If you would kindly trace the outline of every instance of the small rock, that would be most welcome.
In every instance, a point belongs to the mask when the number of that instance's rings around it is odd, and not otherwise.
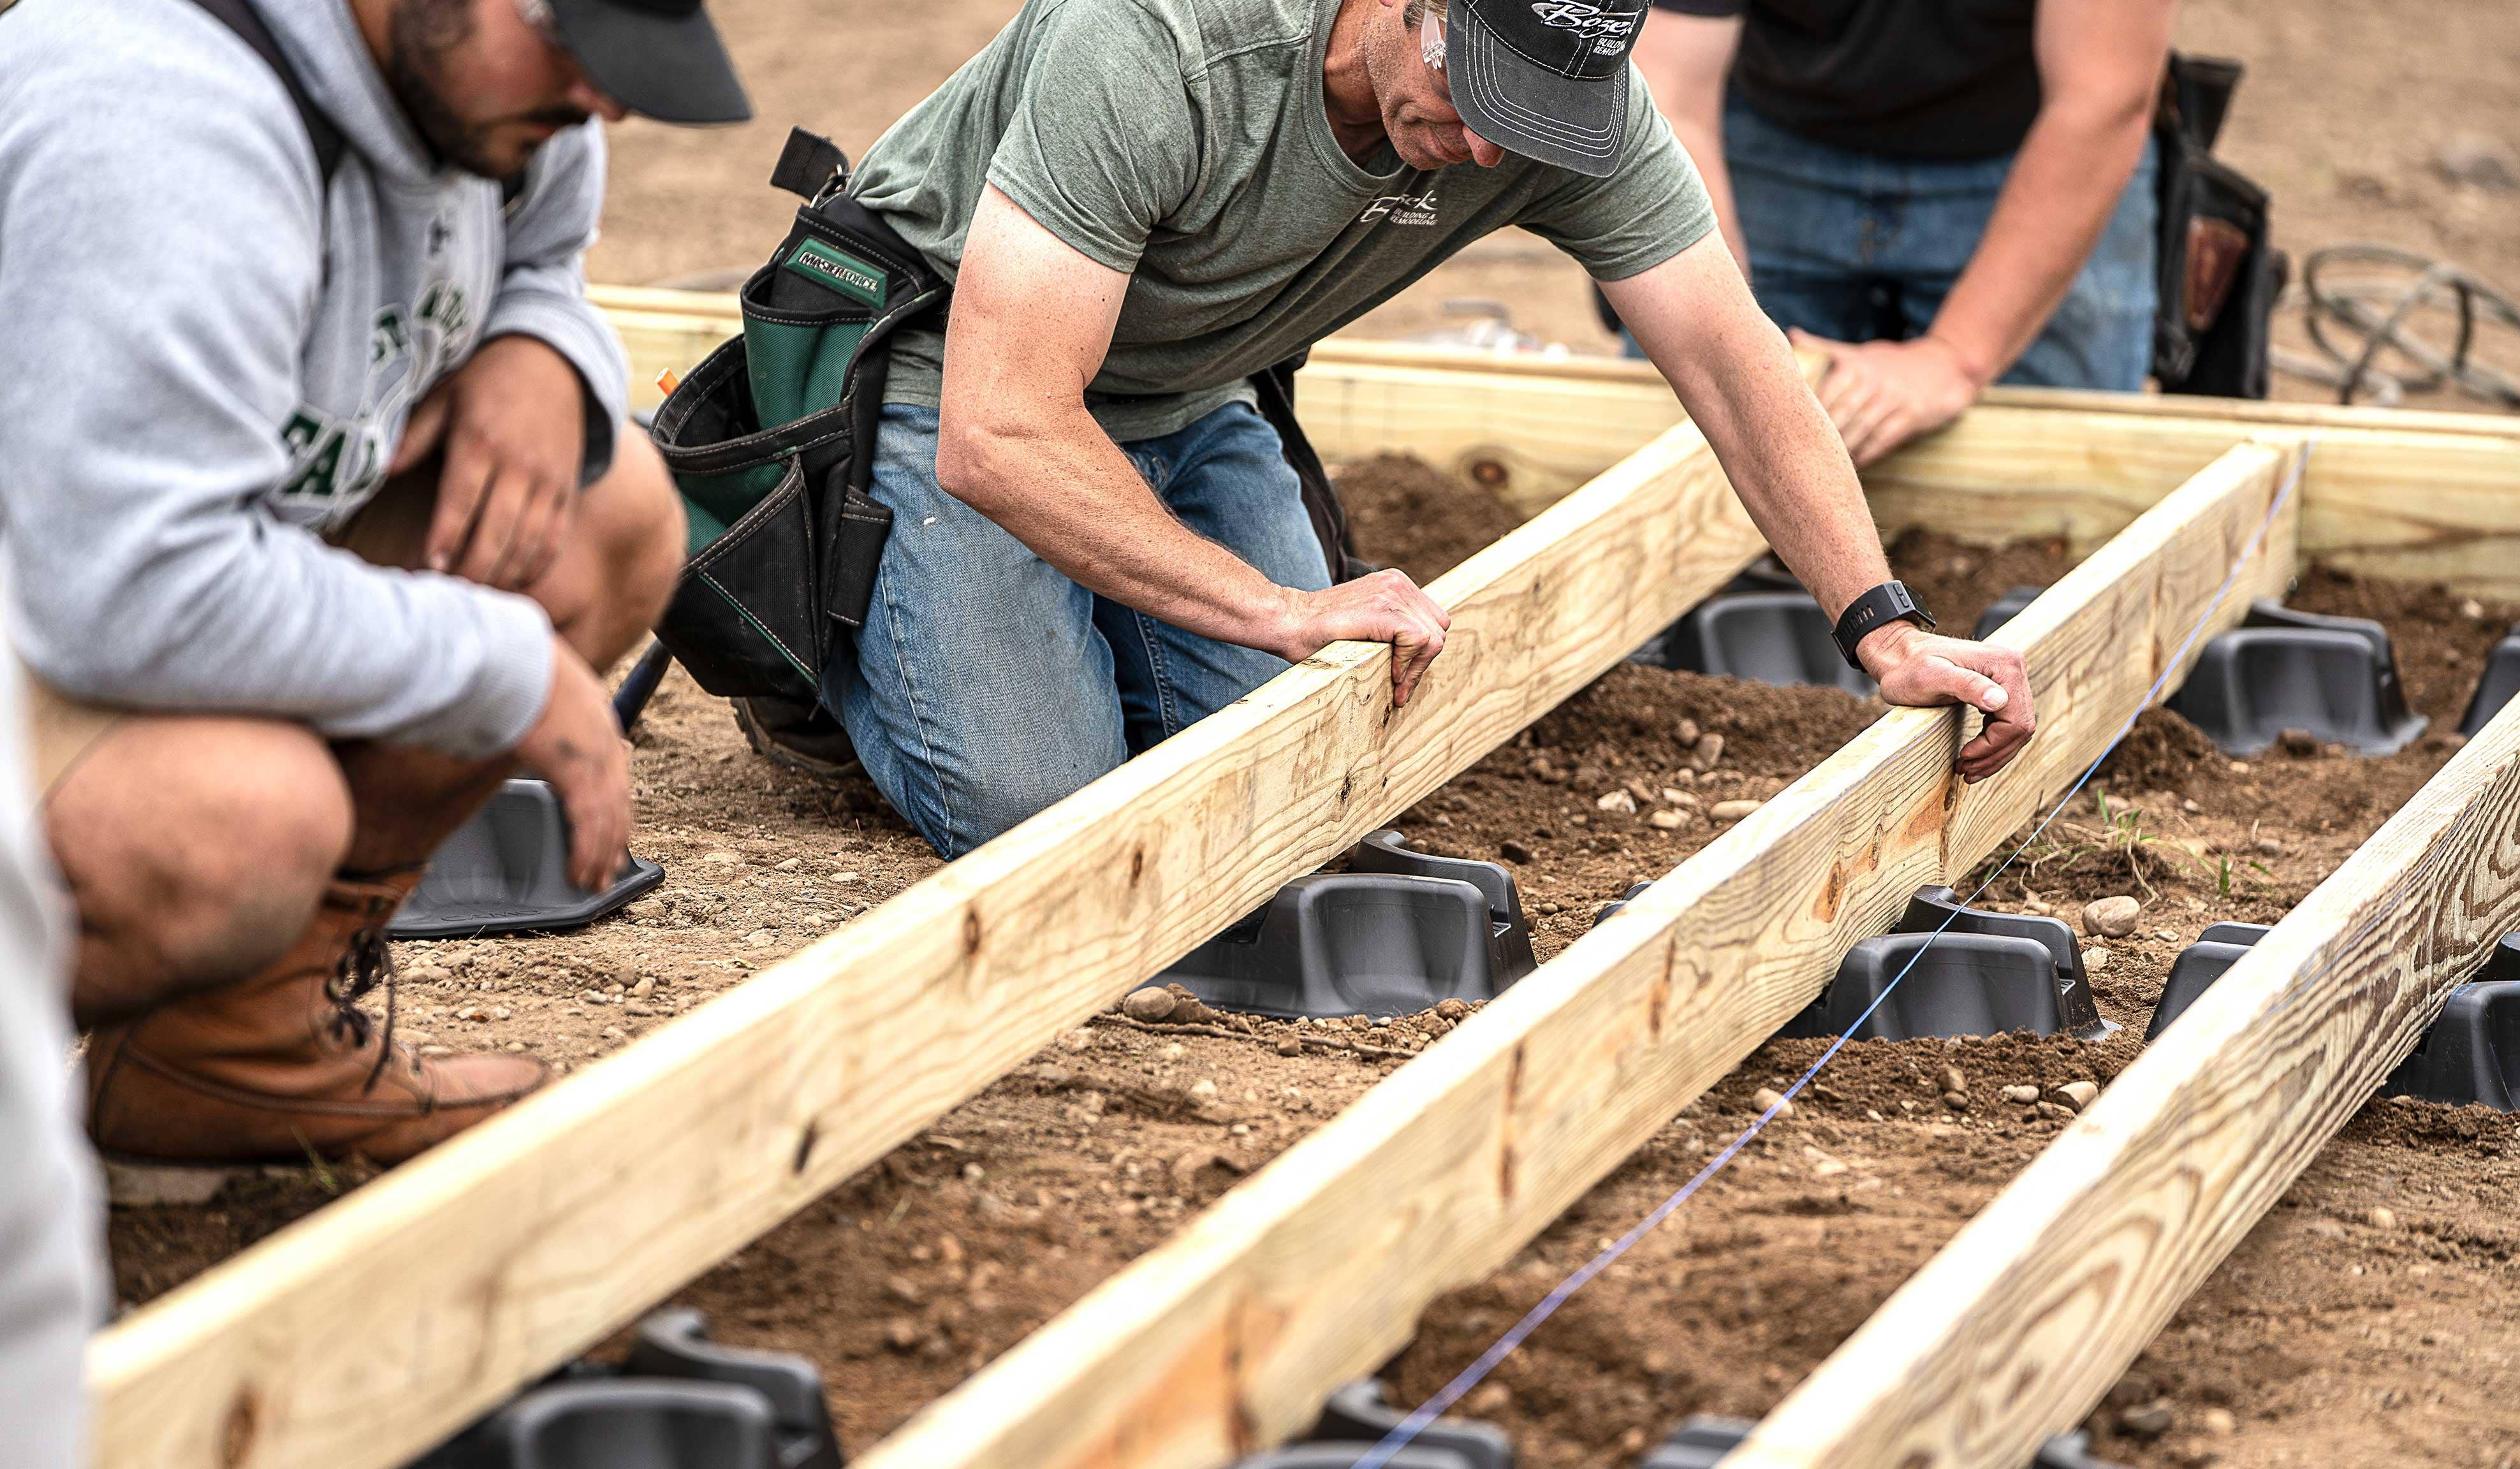
[[[1968,1104],[1965,1094],[1958,1091],[1951,1091],[1943,1094],[1941,1100],[1948,1109],[1955,1112],[1965,1112]]]
[[[2286,754],[2298,757],[2308,757],[2318,755],[2320,744],[2313,734],[2305,730],[2289,729],[2280,733],[2277,744]]]
[[[424,963],[403,971],[402,978],[419,983],[442,982],[451,978],[451,972],[442,965]]]
[[[1449,998],[1438,1002],[1434,1010],[1437,1015],[1445,1019],[1457,1022],[1465,1018],[1471,1013],[1471,1008],[1467,1002],[1458,998]]]
[[[2184,813],[2193,815],[2202,813],[2202,805],[2190,797],[2181,802],[2181,808]]]
[[[1964,1093],[1966,1090],[1966,1083],[1963,1073],[1956,1066],[1946,1065],[1941,1072],[1942,1091]]]
[[[1649,824],[1658,829],[1669,830],[1677,829],[1687,824],[1688,817],[1684,811],[1677,809],[1666,809],[1653,812],[1648,818]]]
[[[2482,621],[2487,613],[2481,602],[2473,599],[2463,600],[2458,609],[2461,616],[2469,621]]]
[[[1462,1401],[1467,1416],[1497,1418],[1512,1406],[1512,1395],[1505,1383],[1491,1379]]]
[[[738,853],[726,850],[713,850],[704,854],[701,860],[705,865],[720,866],[739,865],[742,860]]]
[[[2165,927],[2154,930],[2154,938],[2164,942],[2176,942],[2180,936],[2177,930]]]
[[[2254,843],[2255,850],[2262,855],[2272,856],[2281,855],[2285,849],[2284,844],[2277,838],[2271,836],[2261,836]]]
[[[1695,742],[1689,760],[1692,769],[1700,773],[1711,770],[1720,762],[1725,746],[1725,738],[1721,734],[1707,733]]]
[[[2035,1114],[2046,1120],[2060,1122],[2069,1121],[2076,1115],[2073,1109],[2049,1101],[2042,1100],[2035,1104]]]
[[[765,927],[749,932],[742,941],[745,946],[756,948],[766,947],[776,942],[777,936],[775,930]]]
[[[1191,1087],[1190,1093],[1194,1099],[1209,1100],[1218,1096],[1220,1089],[1214,1080],[1203,1078]]]
[[[618,1045],[625,1042],[628,1038],[626,1032],[618,1027],[608,1027],[602,1032],[601,1038],[606,1042]]]
[[[2491,193],[2509,193],[2520,189],[2520,164],[2511,152],[2491,136],[2473,130],[2453,134],[2437,149],[2433,161],[2435,169],[2447,182],[2478,188]]]
[[[1677,742],[1684,746],[1693,746],[1700,740],[1702,731],[1693,719],[1683,718],[1674,729],[1674,736]]]
[[[2397,1219],[2392,1210],[2381,1206],[2375,1206],[2366,1212],[2365,1221],[2374,1227],[2385,1230],[2395,1229],[2397,1225]]]
[[[2236,1415],[2228,1409],[2219,1407],[2209,1407],[2199,1415],[2202,1428],[2209,1435],[2216,1437],[2230,1437],[2238,1431],[2238,1421]]]
[[[2095,1101],[2099,1093],[2098,1085],[2089,1081],[2077,1081],[2057,1087],[2054,1091],[2070,1106],[2077,1112],[2087,1109]]]
[[[891,1350],[901,1353],[913,1352],[920,1343],[921,1333],[915,1320],[907,1317],[896,1317],[887,1321],[883,1329],[884,1341]]]
[[[2034,1105],[2040,1098],[2039,1089],[2036,1085],[2024,1084],[2004,1087],[2001,1094],[2005,1101],[2025,1106]]]
[[[2246,762],[2233,761],[2228,764],[2228,769],[2229,774],[2236,777],[2247,777],[2251,772],[2251,768]]]
[[[2145,1439],[2159,1438],[2173,1427],[2175,1420],[2168,1400],[2157,1399],[2151,1402],[2123,1411],[2119,1419],[2120,1431],[2131,1437]]]
[[[1793,1112],[1793,1103],[1785,1099],[1780,1092],[1771,1088],[1762,1088],[1755,1091],[1752,1098],[1754,1106],[1763,1114],[1774,1108],[1778,1119],[1791,1116]]]
[[[1709,810],[1709,815],[1716,821],[1730,823],[1745,819],[1760,809],[1763,803],[1757,800],[1732,799],[1715,803]]]
[[[1149,986],[1133,992],[1124,998],[1121,1007],[1124,1015],[1143,1022],[1150,1023],[1163,1021],[1174,1013],[1177,1005],[1176,997],[1167,989]]]
[[[2105,947],[2094,946],[2082,950],[2082,957],[2086,971],[2095,973],[2105,969],[2113,959],[2113,953]]]
[[[2133,932],[2140,916],[2140,904],[2130,896],[2110,896],[2095,900],[2086,905],[2082,913],[2083,925],[2087,933],[2100,937],[2123,937]]]
[[[1090,1048],[1094,1044],[1094,1038],[1090,1030],[1078,1029],[1069,1032],[1062,1036],[1059,1043],[1063,1048],[1072,1052],[1078,1052]]]
[[[1165,1046],[1160,1052],[1161,1059],[1168,1062],[1181,1060],[1187,1056],[1187,1047],[1180,1043],[1176,1042]]]
[[[800,858],[790,857],[774,864],[774,869],[783,872],[793,872],[799,869],[801,863]]]
[[[1300,1040],[1292,1034],[1281,1038],[1277,1044],[1277,1052],[1282,1056],[1292,1056],[1299,1055],[1303,1049]]]
[[[1529,846],[1519,841],[1508,839],[1500,844],[1499,853],[1502,860],[1518,865],[1524,865],[1533,861],[1533,851]]]
[[[523,1051],[526,1047],[522,1041],[510,1041],[504,1049],[512,1053],[518,1053]]]
[[[1615,789],[1597,799],[1595,804],[1598,810],[1633,815],[1637,808],[1634,797],[1624,789]]]

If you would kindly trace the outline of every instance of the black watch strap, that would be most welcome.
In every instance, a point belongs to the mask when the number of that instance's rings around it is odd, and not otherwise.
[[[1845,660],[1860,672],[1864,670],[1856,651],[1863,638],[1890,621],[1909,620],[1929,631],[1936,626],[1935,620],[1917,601],[1902,581],[1893,580],[1868,591],[1848,605],[1835,624],[1833,637]]]

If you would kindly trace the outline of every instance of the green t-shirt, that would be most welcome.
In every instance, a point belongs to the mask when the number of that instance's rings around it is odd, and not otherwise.
[[[1247,391],[1241,380],[1354,321],[1478,238],[1518,224],[1558,245],[1600,280],[1626,279],[1677,255],[1714,227],[1710,200],[1693,167],[1632,71],[1627,140],[1614,173],[1597,180],[1509,154],[1495,168],[1408,169],[1386,144],[1362,167],[1336,144],[1326,112],[1322,67],[1338,0],[1031,0],[1012,23],[872,147],[852,187],[949,278],[954,275],[985,181],[1084,256],[1132,276],[1107,355],[1087,399],[1102,428],[1119,442],[1164,435]],[[887,381],[887,402],[937,405],[941,381],[942,336],[921,332],[899,337]]]

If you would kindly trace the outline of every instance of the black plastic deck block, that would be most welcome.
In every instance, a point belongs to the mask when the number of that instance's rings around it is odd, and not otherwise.
[[[2454,1105],[2481,1104],[2502,1112],[2520,1111],[2520,932],[2503,936],[2477,978],[2454,990],[2413,1052],[2386,1080],[2381,1091]]]
[[[2117,1029],[2096,1011],[2072,927],[2059,919],[1964,908],[1950,888],[1937,886],[1917,890],[1893,932],[1855,943],[1823,994],[1777,1034],[1786,1038],[1851,1035],[1856,1039],[1908,1039],[1996,1035],[2017,1030],[2096,1040]],[[1867,1008],[1887,993],[1888,999],[1858,1024]]]
[[[563,931],[582,927],[655,887],[665,875],[657,864],[629,854],[611,884],[599,894],[579,889],[566,877],[567,826],[558,796],[545,780],[510,779],[490,801],[438,848],[421,881],[389,924],[389,936],[399,940],[477,937],[530,931]]]
[[[1743,679],[1772,685],[1834,687],[1864,697],[1877,690],[1872,679],[1847,664],[1835,645],[1830,618],[1809,594],[1797,587],[1790,590],[1726,592],[1701,602],[1633,656],[1660,667]]]
[[[414,1469],[778,1469],[771,1405],[760,1394],[744,1387],[705,1382],[615,1379],[563,1382],[525,1393],[423,1461]]]
[[[716,1345],[708,1341],[701,1313],[680,1307],[654,1313],[641,1322],[623,1369],[630,1377],[671,1379],[728,1384],[756,1392],[770,1406],[776,1448],[775,1469],[843,1469],[845,1458],[830,1414],[819,1369],[802,1356]]]
[[[1537,967],[1527,921],[1519,901],[1517,880],[1504,864],[1424,853],[1409,847],[1401,832],[1387,828],[1369,834],[1350,854],[1348,868],[1351,872],[1372,872],[1465,881],[1480,889],[1487,905],[1492,948],[1498,972],[1508,984]]]
[[[1238,1460],[1233,1469],[1353,1469],[1376,1447],[1377,1439],[1347,1442],[1320,1442],[1289,1446]],[[1386,1469],[1479,1469],[1472,1461],[1452,1450],[1414,1443],[1395,1450],[1385,1462]]]
[[[1754,1425],[1750,1420],[1703,1414],[1692,1416],[1640,1462],[1639,1469],[1716,1469],[1722,1459],[1747,1438]],[[2077,1432],[2048,1439],[2026,1469],[2117,1469],[2091,1456],[2088,1434]]]
[[[2145,1044],[2151,1044],[2270,930],[2268,925],[2223,922],[2211,925],[2176,958],[2145,1031]]]
[[[2019,586],[2007,590],[1982,612],[1975,624],[1971,635],[1973,640],[1983,642],[2036,601],[2048,589],[2040,586]]]
[[[1642,895],[1651,886],[1651,882],[1638,882],[1622,892],[1620,896],[1598,911],[1591,925],[1597,927],[1606,921]]]
[[[2366,755],[2393,755],[2424,732],[2425,718],[2408,713],[2386,628],[2374,621],[2302,612],[2260,599],[2239,628],[2208,641],[2187,680],[2168,703],[2233,757],[2262,753],[2288,730],[2304,730],[2321,741],[2347,744]]]
[[[1409,1411],[1389,1404],[1380,1381],[1370,1378],[1354,1381],[1333,1393],[1307,1438],[1316,1442],[1372,1445],[1378,1443],[1408,1418]],[[1457,1460],[1463,1469],[1514,1469],[1516,1458],[1512,1441],[1502,1429],[1483,1421],[1440,1416],[1412,1439],[1412,1446],[1442,1450]]]
[[[1435,857],[1408,849],[1396,832],[1374,832],[1351,857],[1363,870],[1315,874],[1290,881],[1268,904],[1187,956],[1154,981],[1179,984],[1217,1008],[1280,1016],[1401,1015],[1421,1012],[1450,998],[1476,1002],[1491,1000],[1536,966],[1512,875],[1500,865]]]
[[[2520,691],[2520,626],[2516,628],[2495,647],[2459,727],[2460,734],[2473,737]]]

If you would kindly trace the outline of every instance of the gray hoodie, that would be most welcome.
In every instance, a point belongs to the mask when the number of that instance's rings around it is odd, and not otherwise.
[[[489,336],[526,333],[573,362],[589,391],[589,479],[606,467],[627,396],[619,344],[582,294],[581,257],[597,222],[605,172],[602,137],[592,122],[545,144],[512,208],[493,183],[436,167],[389,93],[342,0],[253,0],[313,97],[348,143],[325,192],[304,125],[269,66],[191,0],[22,0],[0,12],[0,539],[14,576],[15,645],[35,673],[70,695],[130,708],[251,712],[301,720],[331,738],[386,737],[472,758],[513,748],[539,716],[549,680],[550,623],[533,601],[438,575],[378,569],[321,540],[376,492],[417,399]]]

